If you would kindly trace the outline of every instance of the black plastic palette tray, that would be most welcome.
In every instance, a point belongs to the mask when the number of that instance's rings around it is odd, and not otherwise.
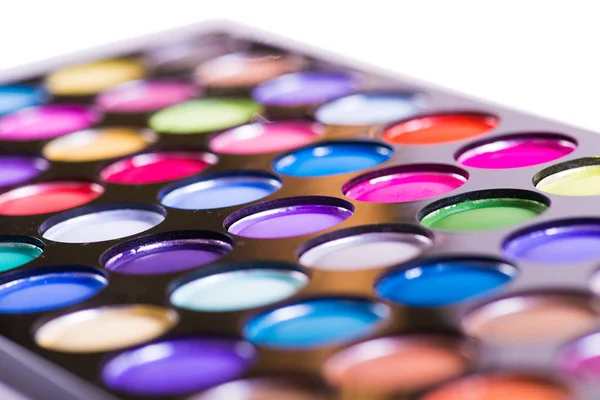
[[[595,196],[570,197],[540,192],[533,184],[539,172],[552,165],[598,155],[600,137],[594,133],[449,92],[312,49],[275,36],[234,24],[213,23],[161,34],[8,72],[3,79],[8,83],[41,83],[45,73],[62,66],[112,57],[141,57],[165,43],[196,41],[218,48],[220,43],[234,43],[242,49],[273,49],[305,58],[305,70],[322,70],[355,74],[362,77],[361,91],[418,93],[422,107],[416,116],[461,113],[480,113],[495,116],[500,123],[484,136],[434,145],[389,145],[394,151],[390,159],[372,168],[332,176],[304,178],[274,173],[272,163],[278,154],[254,155],[219,155],[219,162],[201,174],[254,170],[278,175],[282,189],[261,200],[237,206],[206,210],[161,208],[158,196],[168,184],[120,185],[100,181],[99,170],[111,161],[69,163],[52,161],[48,170],[29,183],[56,180],[92,180],[104,186],[104,194],[84,206],[101,209],[110,204],[143,203],[166,214],[164,222],[136,236],[187,230],[209,231],[226,234],[233,213],[255,204],[301,196],[327,196],[351,203],[354,215],[334,227],[307,235],[267,240],[230,235],[234,250],[218,260],[218,264],[242,261],[281,261],[298,265],[299,253],[324,235],[348,228],[362,233],[364,226],[381,225],[380,231],[399,229],[427,235],[433,243],[422,255],[406,264],[417,266],[424,260],[475,258],[506,260],[502,246],[509,237],[527,227],[573,217],[592,223],[598,209]],[[562,340],[547,345],[505,346],[467,337],[460,326],[464,316],[479,305],[515,294],[565,294],[599,311],[599,301],[592,293],[589,280],[598,266],[597,261],[550,265],[524,260],[507,260],[517,274],[507,285],[486,295],[440,307],[412,307],[378,298],[374,283],[395,266],[364,270],[337,271],[300,267],[310,278],[306,287],[291,297],[275,304],[236,312],[199,312],[174,307],[169,300],[170,289],[189,271],[153,276],[124,275],[104,269],[99,258],[108,249],[132,237],[94,243],[71,244],[42,239],[40,231],[55,214],[0,217],[0,235],[23,235],[41,239],[45,243],[43,255],[15,271],[66,265],[82,265],[102,269],[110,284],[95,296],[71,306],[41,313],[0,315],[0,379],[35,399],[135,399],[144,397],[107,389],[100,376],[103,363],[122,351],[77,354],[42,349],[35,343],[33,334],[44,321],[75,311],[110,305],[149,304],[175,309],[180,319],[173,329],[156,340],[192,335],[241,338],[243,327],[249,318],[283,304],[291,304],[301,299],[329,297],[369,299],[389,306],[390,313],[376,329],[356,340],[312,349],[288,350],[256,345],[256,362],[237,379],[302,375],[322,385],[321,366],[333,354],[349,345],[379,337],[424,333],[446,334],[463,337],[476,353],[463,375],[482,372],[523,371],[558,379],[580,399],[598,399],[594,385],[557,374],[556,354],[569,340]],[[370,203],[349,199],[341,192],[347,183],[362,174],[388,167],[419,165],[453,171],[457,168],[468,173],[467,183],[449,193],[421,200],[398,203]],[[458,164],[455,157],[467,144],[515,133],[562,134],[574,139],[578,148],[554,162],[513,169],[474,169]],[[419,219],[429,210],[464,200],[515,197],[540,200],[550,206],[544,213],[523,224],[487,230],[452,232],[423,228]],[[208,143],[215,133],[184,135],[159,134],[159,140],[143,151],[200,150],[211,152]],[[320,140],[381,140],[382,125],[348,126],[327,126]],[[266,107],[259,120],[312,119],[314,107]],[[127,126],[147,128],[148,115],[108,115],[94,127]],[[3,154],[40,154],[47,141],[1,141]],[[418,398],[431,387],[409,394],[372,395],[329,387],[333,398]],[[175,71],[151,68],[151,76],[189,79],[191,70]],[[248,90],[224,91],[205,89],[202,96],[248,96]],[[90,97],[55,97],[53,103],[89,103]],[[188,395],[178,395],[153,398],[182,399]],[[221,54],[232,52],[227,44],[222,47]],[[590,330],[600,329],[600,317]],[[77,209],[65,212],[71,216],[79,213]],[[298,204],[293,198],[286,205]]]

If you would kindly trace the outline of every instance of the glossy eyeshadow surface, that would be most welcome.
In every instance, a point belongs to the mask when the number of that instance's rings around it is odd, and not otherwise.
[[[377,328],[381,322],[388,318],[390,312],[387,306],[366,300],[325,298],[325,299],[307,300],[267,311],[249,320],[244,329],[243,334],[246,339],[255,344],[276,348],[289,349],[304,349],[353,341],[369,334]]]
[[[463,165],[470,167],[490,169],[502,169],[517,168],[541,164],[555,160],[567,155],[574,151],[577,146],[573,140],[560,136],[540,136],[514,135],[505,137],[499,140],[479,145],[463,152],[457,157],[457,161]]]
[[[10,215],[14,216],[33,215],[55,212],[73,208],[84,204],[90,202],[104,193],[104,189],[101,185],[91,182],[65,181],[59,182],[46,182],[25,186],[3,193],[0,197],[0,215]]]
[[[211,139],[209,144],[211,149],[216,152],[227,154],[261,154],[288,150],[297,147],[308,144],[318,138],[323,132],[323,127],[317,123],[303,122],[271,122],[267,123],[254,123],[241,126],[224,132]]]
[[[432,261],[421,263],[412,267],[399,269],[389,272],[375,284],[375,290],[378,296],[384,299],[416,307],[436,307],[445,306],[485,295],[509,283],[516,274],[516,269],[509,265],[498,261],[483,259],[447,259],[449,260]]]
[[[102,372],[102,378],[107,386],[117,391],[142,396],[165,396],[190,393],[234,379],[243,374],[254,363],[255,353],[254,347],[245,342],[231,339],[203,338],[184,338],[159,342],[123,352],[106,363]]]
[[[548,208],[545,204],[532,200],[513,198],[499,198],[495,199],[484,199],[467,201],[447,206],[434,211],[424,216],[420,221],[424,226],[435,229],[451,231],[472,231],[493,229],[520,224],[538,216]]]
[[[587,165],[563,170],[547,176],[540,180],[535,184],[536,188],[543,192],[565,196],[595,196],[600,195],[600,165]]]
[[[137,184],[148,184],[166,182],[187,177],[201,172],[218,162],[217,157],[209,153],[197,152],[163,152],[161,153],[151,153],[138,155],[122,160],[116,162],[108,166],[101,171],[100,175],[103,180],[111,183],[136,185]]]
[[[273,167],[276,172],[286,175],[305,177],[314,177],[327,176],[351,172],[374,167],[388,160],[394,154],[392,149],[376,142],[358,141],[354,142],[348,141],[328,142],[294,151],[278,158],[273,162]]]
[[[44,160],[43,158],[32,156],[4,155],[0,155],[0,187],[8,186],[25,182],[39,175],[43,172],[48,169],[49,165],[48,161]]]
[[[471,113],[462,113],[460,114],[445,114],[422,117],[401,122],[391,126],[384,130],[383,135],[383,139],[388,142],[401,145],[429,145],[453,142],[481,136],[487,133],[497,126],[499,120],[495,117],[490,115]]]
[[[287,74],[263,83],[255,87],[252,93],[252,97],[259,103],[270,106],[290,107],[297,106],[305,106],[325,102],[334,98],[346,95],[351,93],[357,88],[358,84],[356,79],[347,75],[334,73],[316,72],[298,72],[300,73]]]
[[[597,381],[600,376],[600,333],[596,332],[577,339],[563,347],[559,353],[557,360],[557,366],[561,372],[585,381],[590,382]]]
[[[12,85],[0,85],[0,116],[17,111],[27,107],[36,106],[42,104],[47,100],[48,96],[46,92],[42,87],[22,84],[16,84]]]
[[[462,186],[467,180],[468,174],[463,171],[453,170],[443,171],[435,169],[429,169],[425,166],[419,170],[409,170],[402,167],[391,167],[366,174],[350,181],[343,188],[344,195],[354,200],[373,203],[400,203],[428,199],[449,192]]]
[[[57,105],[40,106],[26,109],[6,115],[0,119],[0,140],[17,141],[28,141],[49,139],[69,133],[88,128],[93,125],[101,119],[101,114],[98,110],[81,105],[67,104],[55,104]]]
[[[15,236],[9,236],[4,238],[0,238],[0,273],[14,269],[26,264],[42,255],[43,251],[43,243],[34,238]]]
[[[107,112],[122,114],[141,113],[156,111],[188,100],[199,95],[199,90],[192,84],[174,81],[160,80],[148,80],[126,83],[99,94],[96,100],[96,104]]]
[[[67,267],[55,268],[51,271],[49,267],[23,271],[16,271],[4,276],[0,282],[0,313],[10,313],[21,314],[39,312],[59,308],[78,303],[92,296],[104,288],[108,283],[105,277],[92,269],[84,268]]]

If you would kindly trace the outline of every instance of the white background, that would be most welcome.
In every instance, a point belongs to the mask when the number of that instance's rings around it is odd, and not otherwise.
[[[0,22],[0,70],[91,47],[211,19],[231,19],[414,77],[492,101],[594,130],[600,131],[600,4],[595,1],[542,1],[522,0],[486,1],[373,0],[351,1],[319,0],[247,1],[207,0],[117,1],[3,0]]]

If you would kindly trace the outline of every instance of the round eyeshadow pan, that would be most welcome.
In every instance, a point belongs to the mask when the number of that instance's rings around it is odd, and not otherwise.
[[[171,291],[170,302],[177,307],[195,311],[216,312],[225,312],[249,309],[271,304],[289,298],[308,284],[308,277],[296,267],[283,262],[262,262],[240,263],[229,264],[224,268],[213,267],[209,271],[198,273],[191,273],[189,278],[182,278],[186,281]]]
[[[533,376],[512,374],[474,375],[447,384],[430,392],[422,397],[421,400],[516,400],[573,400],[573,395],[561,385],[550,380]]]
[[[110,351],[127,347],[151,340],[163,334],[172,328],[178,321],[177,313],[159,306],[135,304],[133,305],[117,305],[79,311],[61,316],[44,323],[35,333],[34,339],[40,347],[51,350],[70,353],[86,353]]]
[[[189,393],[222,383],[239,377],[253,364],[255,357],[255,349],[249,344],[240,340],[211,338],[184,338],[174,340],[158,342],[135,349],[126,351],[109,360],[103,368],[102,377],[106,385],[114,390],[141,396],[165,396]]]
[[[310,242],[306,245],[307,249],[303,251],[299,258],[299,262],[303,265],[312,268],[333,271],[350,271],[380,268],[402,263],[419,256],[432,245],[432,240],[426,235],[412,231],[403,231],[402,227],[374,225],[370,227],[351,228],[332,233],[316,239],[319,244],[313,246]],[[336,236],[330,240],[326,239],[332,235]]]
[[[267,173],[246,171],[238,173],[225,173],[195,178],[179,183],[174,186],[165,188],[160,195],[161,204],[168,207],[191,210],[223,208],[252,202],[268,196],[280,189],[282,184],[276,176]]]
[[[24,108],[35,106],[42,104],[47,100],[48,96],[46,92],[42,87],[22,84],[16,84],[12,85],[0,85],[0,116],[18,111]]]
[[[487,114],[469,113],[458,113],[456,114],[444,114],[421,117],[400,122],[389,127],[384,130],[383,135],[384,140],[393,144],[408,145],[429,145],[446,143],[459,141],[484,135],[496,127],[499,122],[498,118]]]
[[[243,237],[267,239],[293,237],[313,233],[330,228],[341,223],[350,217],[353,213],[354,208],[351,204],[335,198],[316,197],[303,197],[284,199],[263,203],[243,209],[229,216],[225,221],[225,226],[230,233]]]
[[[537,189],[543,192],[565,196],[595,196],[600,195],[600,164],[600,160],[594,161],[589,165],[573,166],[567,169],[562,169],[547,176],[539,180],[534,179],[534,183]],[[580,159],[573,162],[575,164],[582,164],[590,159]]]
[[[102,170],[100,175],[103,180],[110,183],[136,185],[137,184],[149,184],[166,182],[183,178],[199,173],[216,164],[219,158],[209,153],[201,152],[181,152],[167,152],[140,154],[111,164]]]
[[[469,355],[459,339],[450,337],[430,335],[412,335],[414,336],[386,337],[361,343],[342,350],[331,357],[323,364],[322,372],[327,381],[335,386],[372,393],[378,393],[413,392],[447,380],[460,375],[469,368]]]
[[[249,87],[274,78],[287,73],[296,71],[301,68],[302,64],[299,58],[288,55],[264,52],[240,52],[238,53],[228,54],[214,58],[203,63],[196,68],[194,72],[195,79],[199,84],[217,88]]]
[[[0,155],[0,187],[3,187],[22,183],[34,178],[49,168],[50,163],[41,157],[20,155]]]
[[[49,139],[90,127],[101,119],[101,114],[98,110],[84,106],[71,104],[58,104],[28,108],[12,113],[0,118],[0,140],[15,141],[28,141]]]
[[[341,174],[366,169],[379,165],[392,157],[394,151],[389,147],[376,142],[362,141],[342,141],[338,142],[327,142],[297,150],[277,158],[273,163],[273,167],[276,172],[286,175],[302,177],[317,177]]]
[[[409,165],[386,168],[368,173],[355,178],[344,185],[343,190],[345,196],[357,201],[373,203],[398,203],[422,200],[437,196],[451,191],[465,184],[468,179],[468,173],[460,169],[444,165]]]
[[[67,266],[63,267],[47,267],[11,272],[3,276],[0,282],[0,313],[20,314],[40,312],[64,307],[78,303],[94,295],[105,287],[108,283],[105,277],[94,269],[85,267]]]
[[[57,95],[72,96],[79,96],[92,95],[125,82],[140,79],[146,74],[146,67],[141,63],[132,59],[109,59],[83,64],[74,65],[60,69],[48,75],[45,83],[50,92]]]
[[[0,273],[2,273],[17,268],[30,262],[41,256],[44,250],[44,244],[39,240],[30,237],[11,235],[4,236],[0,236]]]
[[[315,118],[320,122],[330,125],[344,125],[355,126],[385,123],[409,117],[416,113],[419,108],[415,94],[411,93],[384,93],[373,92],[371,93],[360,93],[351,95],[336,99],[321,106],[315,111]]]
[[[233,127],[248,122],[262,110],[260,106],[249,99],[237,98],[203,98],[205,99],[192,100],[169,107],[159,111],[150,117],[148,123],[151,128],[162,133],[175,134],[184,134],[205,133]]]
[[[591,330],[597,325],[598,316],[598,308],[591,298],[583,294],[550,293],[541,294],[532,293],[504,298],[481,306],[472,311],[464,317],[461,323],[464,331],[469,335],[488,343],[505,346],[524,346],[548,344],[557,344],[566,340],[570,340]]]
[[[575,150],[577,146],[574,140],[560,135],[537,135],[517,134],[497,138],[492,142],[476,143],[460,153],[456,160],[463,165],[470,167],[489,169],[503,169],[518,168],[536,165],[552,161],[568,155]]]
[[[265,400],[269,399],[288,400],[333,400],[330,391],[313,381],[313,380],[294,378],[287,379],[287,377],[273,376],[274,377],[248,379],[235,381],[221,385],[192,397],[187,400],[221,400],[225,399],[246,400]]]
[[[357,299],[329,298],[308,300],[277,308],[262,313],[248,321],[243,331],[244,337],[254,344],[284,349],[305,349],[354,341],[371,333],[386,319],[390,316],[389,308],[382,304],[370,301]]]
[[[113,88],[98,95],[96,99],[96,104],[107,112],[122,114],[130,114],[152,112],[167,107],[187,101],[199,94],[199,89],[189,83],[164,80],[147,80],[126,83]]]
[[[51,218],[42,224],[41,232],[43,237],[50,240],[63,243],[78,243],[99,242],[116,239],[140,233],[150,229],[159,224],[166,218],[162,209],[151,207],[144,205],[117,206],[117,208],[99,209],[94,208],[78,210],[78,214],[69,217],[70,214],[61,215]]]
[[[537,201],[520,198],[489,198],[485,199],[470,200],[448,205],[428,213],[421,218],[421,223],[428,228],[450,231],[475,231],[502,228],[523,223],[541,214],[547,210],[547,205]]]
[[[101,256],[101,261],[105,268],[115,272],[132,275],[149,275],[173,273],[180,272],[211,263],[223,257],[232,250],[232,242],[228,237],[214,232],[202,231],[180,231],[163,233],[133,239],[118,245],[108,250]]]
[[[358,82],[354,77],[344,74],[320,72],[299,72],[281,76],[277,78],[262,83],[254,88],[252,92],[252,97],[259,103],[269,106],[291,107],[298,106],[305,106],[322,103],[338,97],[352,93],[358,86]]]
[[[383,299],[415,307],[440,307],[450,305],[480,297],[496,290],[507,284],[513,279],[517,272],[515,268],[503,262],[491,259],[459,258],[450,258],[437,260],[423,261],[410,267],[402,267],[386,274],[376,282],[375,287],[376,294]]]
[[[598,249],[600,245],[600,220],[579,221],[575,220],[564,220],[555,222],[551,225],[546,224],[531,228],[524,232],[518,232],[510,237],[504,244],[504,253],[507,258],[545,264],[570,264],[600,260]]]
[[[65,210],[79,206],[89,202],[95,199],[104,193],[104,188],[100,185],[92,182],[70,181],[56,181],[33,184],[11,190],[0,195],[0,215],[21,216],[42,214]]]
[[[261,154],[288,150],[305,145],[313,141],[323,133],[324,129],[320,124],[308,122],[271,122],[269,123],[253,123],[241,126],[224,132],[216,136],[210,140],[210,148],[214,151],[225,154]]]
[[[54,139],[44,146],[43,151],[43,155],[50,160],[54,161],[69,162],[86,162],[103,160],[122,156],[140,151],[158,140],[157,136],[154,132],[143,129],[121,127],[115,128],[106,128],[91,130],[86,130],[73,133]]]
[[[558,367],[562,373],[589,382],[597,381],[600,376],[600,332],[596,332],[577,339],[563,347],[559,353],[556,362]]]

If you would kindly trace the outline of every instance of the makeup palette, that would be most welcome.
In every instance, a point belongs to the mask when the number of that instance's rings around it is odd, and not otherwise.
[[[265,400],[596,400],[600,391],[600,151],[600,137],[591,132],[441,90],[238,25],[216,22],[7,72],[0,91],[0,385],[31,399],[92,400]]]

